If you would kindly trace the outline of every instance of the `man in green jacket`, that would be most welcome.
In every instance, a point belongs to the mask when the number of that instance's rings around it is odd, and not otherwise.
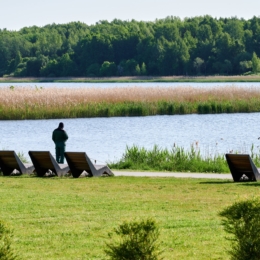
[[[66,144],[66,142],[68,138],[68,136],[65,130],[63,130],[64,126],[64,125],[61,121],[59,124],[59,127],[53,131],[52,138],[55,144],[56,154],[56,161],[61,164],[65,163],[64,162],[64,155]]]

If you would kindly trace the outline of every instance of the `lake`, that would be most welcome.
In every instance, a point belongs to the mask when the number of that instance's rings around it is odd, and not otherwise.
[[[51,138],[52,132],[58,125],[60,121],[64,122],[65,128],[69,136],[66,151],[83,151],[87,153],[91,159],[95,160],[99,163],[111,162],[121,158],[127,145],[130,146],[135,145],[149,149],[156,144],[162,148],[171,148],[174,144],[189,150],[191,144],[196,144],[204,156],[212,155],[219,153],[223,154],[232,151],[236,151],[244,153],[250,152],[251,145],[255,144],[255,150],[259,152],[260,138],[260,113],[239,113],[241,114],[189,115],[157,116],[137,117],[94,118],[72,119],[38,120],[10,121],[0,121],[0,149],[13,150],[24,153],[28,159],[28,150],[47,150],[55,155],[55,149]]]

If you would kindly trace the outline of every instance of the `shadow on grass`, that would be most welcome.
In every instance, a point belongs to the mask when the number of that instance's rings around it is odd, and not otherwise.
[[[199,184],[230,184],[234,183],[232,180],[228,181],[224,180],[225,181],[211,181],[199,182]]]
[[[225,180],[221,181],[208,181],[198,183],[200,184],[231,184],[231,183],[239,185],[249,186],[253,186],[260,187],[260,182],[255,182],[246,180],[237,182],[235,182],[232,180]]]
[[[245,183],[239,183],[239,184],[244,186],[248,186],[252,187],[252,186],[256,187],[260,187],[260,182],[245,182],[247,183],[243,182]]]
[[[54,179],[59,180],[63,179],[70,180],[87,179],[89,179],[93,178],[92,176],[84,175],[82,175],[77,178],[75,178],[71,175],[67,175],[60,177],[54,174],[45,175],[43,176],[39,176],[36,174],[18,174],[6,175],[2,175],[0,171],[0,178],[11,178],[9,179],[18,178],[23,179],[27,178],[40,179]],[[110,178],[115,176],[101,176],[101,178]]]
[[[16,179],[19,178],[23,179],[28,178],[52,178],[57,177],[58,179],[58,176],[54,175],[42,176],[38,176],[35,174],[29,174],[31,175],[25,174],[19,174],[5,175],[1,175],[0,173],[0,177],[3,178],[11,178],[9,179],[16,178]]]

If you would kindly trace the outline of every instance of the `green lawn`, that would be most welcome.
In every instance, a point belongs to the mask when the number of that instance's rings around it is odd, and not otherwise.
[[[203,179],[151,178],[139,177],[85,178],[74,179],[70,178],[4,177],[0,177],[1,214],[0,218],[12,226],[14,233],[13,245],[23,259],[106,259],[103,249],[111,231],[125,220],[151,217],[158,222],[161,232],[161,246],[164,251],[165,259],[228,259],[226,251],[230,246],[225,239],[226,234],[223,230],[218,213],[225,207],[241,199],[249,198],[258,193],[260,185],[256,183],[234,183],[230,181],[223,181]]]

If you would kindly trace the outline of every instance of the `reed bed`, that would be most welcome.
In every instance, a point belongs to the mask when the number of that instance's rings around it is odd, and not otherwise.
[[[106,89],[102,88],[52,88],[12,87],[6,88],[0,88],[0,120],[17,119],[39,119],[62,118],[97,117],[130,116],[167,115],[200,113],[198,114],[218,113],[260,112],[260,90],[254,87],[238,87],[232,86],[209,88],[197,88],[185,86],[181,87],[146,87],[110,88]]]
[[[226,173],[230,172],[229,168],[226,161],[225,155],[217,153],[215,154],[206,154],[202,152],[196,143],[195,144],[191,144],[190,149],[184,149],[183,147],[179,147],[175,145],[170,149],[163,149],[156,145],[150,150],[143,147],[139,147],[135,145],[131,147],[126,147],[126,150],[122,157],[119,161],[110,163],[109,166],[114,169],[122,169],[143,170],[162,171],[183,172]],[[260,155],[259,151],[255,151],[254,147],[252,144],[250,154],[255,164],[259,167],[260,165]]]

